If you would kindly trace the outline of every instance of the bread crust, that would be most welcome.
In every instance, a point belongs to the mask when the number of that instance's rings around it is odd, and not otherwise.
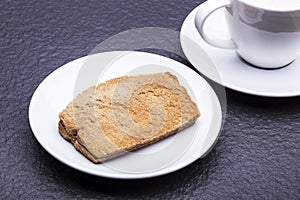
[[[109,80],[96,86],[91,87],[75,97],[59,115],[58,129],[61,136],[72,143],[77,150],[94,163],[100,163],[152,144],[172,135],[183,129],[188,127],[195,123],[200,114],[196,104],[192,101],[185,88],[180,85],[176,77],[168,72],[155,74],[132,76],[124,76]]]

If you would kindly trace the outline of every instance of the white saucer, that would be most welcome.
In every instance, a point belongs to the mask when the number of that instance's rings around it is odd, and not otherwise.
[[[182,64],[171,59],[153,54],[140,52],[106,52],[81,58],[64,65],[46,77],[36,90],[31,100],[29,108],[29,120],[34,135],[40,144],[53,156],[69,166],[81,171],[94,175],[112,178],[127,179],[135,179],[153,177],[173,172],[186,166],[198,159],[205,156],[213,146],[220,132],[222,119],[222,113],[220,103],[215,93],[207,82],[194,71]],[[75,93],[97,83],[97,81],[103,81],[118,76],[126,75],[154,73],[168,71],[176,75],[181,83],[187,90],[191,97],[197,105],[201,113],[201,115],[194,125],[168,138],[150,146],[140,150],[101,164],[94,164],[74,149],[74,147],[60,136],[57,126],[59,121],[58,114],[73,98]],[[172,162],[167,163],[165,162],[173,156]]]
[[[266,70],[254,67],[242,61],[234,50],[226,50],[213,47],[204,42],[196,30],[194,23],[194,18],[197,11],[201,6],[201,4],[189,14],[182,25],[180,38],[183,51],[188,59],[197,69],[201,73],[212,80],[222,85],[231,89],[245,93],[262,96],[275,97],[287,97],[300,95],[300,54],[298,57],[293,63],[283,68],[272,70]],[[228,31],[226,25],[224,10],[220,9],[211,15],[208,19],[204,27],[207,34],[213,37],[215,32],[224,32],[224,38],[228,38]],[[200,56],[205,53],[208,54],[217,69],[213,69],[208,65],[204,65],[208,61],[202,62],[201,58],[206,56]]]

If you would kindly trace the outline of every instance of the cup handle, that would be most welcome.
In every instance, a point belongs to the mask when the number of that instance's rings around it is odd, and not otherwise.
[[[211,38],[206,35],[204,31],[204,24],[206,20],[209,16],[211,14],[218,9],[231,5],[231,0],[208,0],[202,4],[196,14],[195,19],[195,25],[199,33],[204,40],[205,41],[209,44],[213,46],[218,48],[229,49],[236,49],[236,45],[232,39],[224,40],[226,39],[219,39]]]

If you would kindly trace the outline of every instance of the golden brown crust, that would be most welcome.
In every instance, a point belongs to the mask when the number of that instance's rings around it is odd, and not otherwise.
[[[69,141],[71,141],[72,140],[71,135],[67,133],[67,131],[61,120],[60,120],[58,124],[59,132],[63,138]]]
[[[134,150],[144,147],[161,140],[193,124],[200,115],[200,113],[196,105],[190,98],[186,90],[179,83],[176,77],[169,72],[156,74],[135,76],[125,76],[112,79],[84,91],[75,98],[59,115],[60,121],[58,126],[60,134],[67,140],[71,141],[76,149],[93,162],[97,163],[105,161]]]

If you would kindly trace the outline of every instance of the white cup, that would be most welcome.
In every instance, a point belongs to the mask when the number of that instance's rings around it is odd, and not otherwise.
[[[272,69],[285,66],[292,62],[300,53],[300,0],[208,0],[201,5],[195,17],[195,24],[198,31],[204,40],[209,44],[215,47],[229,49],[235,49],[237,52],[243,59],[252,64],[259,67]],[[231,39],[227,40],[223,40],[216,38],[211,38],[204,32],[204,24],[209,15],[218,9],[226,6],[227,17],[226,18],[229,31],[231,35]]]

